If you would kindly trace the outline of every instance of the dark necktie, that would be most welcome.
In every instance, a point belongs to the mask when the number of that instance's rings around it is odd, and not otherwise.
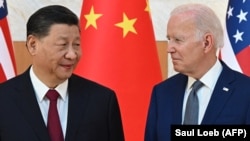
[[[61,126],[58,112],[57,107],[57,100],[59,96],[58,92],[55,90],[49,90],[46,95],[46,96],[50,101],[48,113],[48,117],[47,126],[51,140],[52,141],[64,141],[64,139]]]
[[[187,101],[185,113],[184,120],[183,124],[188,124],[197,125],[198,123],[199,106],[199,102],[197,94],[198,89],[204,84],[198,80],[194,82],[192,89],[190,93]]]

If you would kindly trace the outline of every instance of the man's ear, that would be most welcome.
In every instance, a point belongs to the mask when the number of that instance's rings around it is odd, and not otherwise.
[[[204,35],[203,44],[203,45],[205,52],[207,52],[214,48],[214,39],[212,35],[213,34],[207,33]]]
[[[37,37],[36,37],[33,35],[29,35],[27,38],[26,45],[28,50],[31,55],[32,55],[36,54],[37,46],[37,41],[38,41]]]

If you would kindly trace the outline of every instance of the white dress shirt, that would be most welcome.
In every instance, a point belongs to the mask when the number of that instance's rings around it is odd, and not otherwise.
[[[45,124],[47,124],[47,120],[49,105],[49,99],[45,96],[47,92],[50,88],[45,85],[42,81],[40,81],[38,77],[34,74],[33,67],[31,67],[30,72],[31,81],[33,85],[34,91],[35,89],[35,94],[43,117]],[[55,88],[60,95],[57,102],[57,106],[61,124],[63,132],[64,138],[65,138],[67,122],[68,106],[68,94],[67,90],[68,84],[68,80],[66,80]]]
[[[198,124],[201,124],[202,120],[209,102],[213,91],[216,83],[222,70],[222,66],[219,60],[217,58],[217,60],[213,67],[205,74],[201,77],[200,81],[204,84],[197,92],[198,97],[199,101],[199,111]],[[185,92],[183,104],[182,117],[183,120],[182,121],[183,123],[186,106],[187,99],[192,87],[191,87],[195,80],[194,78],[189,77],[188,80],[188,84]]]

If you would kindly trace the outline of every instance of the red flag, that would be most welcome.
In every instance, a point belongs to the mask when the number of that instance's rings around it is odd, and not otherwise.
[[[3,2],[0,2],[0,83],[15,76],[16,72],[14,71],[16,70],[15,67],[14,55],[12,42],[8,25],[7,17],[6,17],[8,12],[7,11],[7,5],[5,0],[1,1]]]
[[[241,1],[229,0],[227,9],[225,33],[225,47],[223,47],[220,53],[222,60],[224,60],[228,65],[234,69],[247,75],[250,76],[250,67],[249,63],[250,57],[250,34],[249,30],[250,24],[250,15],[249,11],[250,7],[250,1],[244,1],[246,0]]]
[[[149,3],[145,0],[111,0],[107,1],[103,0],[84,0],[81,13],[81,43],[83,55],[75,71],[75,73],[100,83],[111,88],[116,92],[121,110],[122,118],[126,141],[142,141],[144,136],[144,131],[149,101],[153,85],[154,85],[162,80],[160,66],[157,54],[157,50],[149,10]]]

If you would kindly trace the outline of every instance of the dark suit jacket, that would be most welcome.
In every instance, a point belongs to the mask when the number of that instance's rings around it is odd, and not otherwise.
[[[68,117],[65,141],[123,141],[124,138],[120,113],[119,107],[115,93],[111,90],[96,83],[75,75],[72,75],[69,79],[69,83],[68,88],[69,96]],[[0,84],[0,141],[50,141],[48,133],[38,105],[32,85],[28,69],[26,72],[4,83]]]
[[[250,79],[246,76],[232,70],[222,62],[223,70],[219,77],[207,108],[203,119],[201,124],[215,124],[217,125],[222,124],[235,125],[250,124]],[[145,134],[145,141],[170,141],[170,135],[171,131],[170,128],[172,124],[182,124],[182,112],[183,102],[186,85],[187,85],[188,77],[182,74],[176,74],[176,75],[155,86],[153,90],[149,110],[147,120]],[[228,87],[228,91],[224,89]]]

